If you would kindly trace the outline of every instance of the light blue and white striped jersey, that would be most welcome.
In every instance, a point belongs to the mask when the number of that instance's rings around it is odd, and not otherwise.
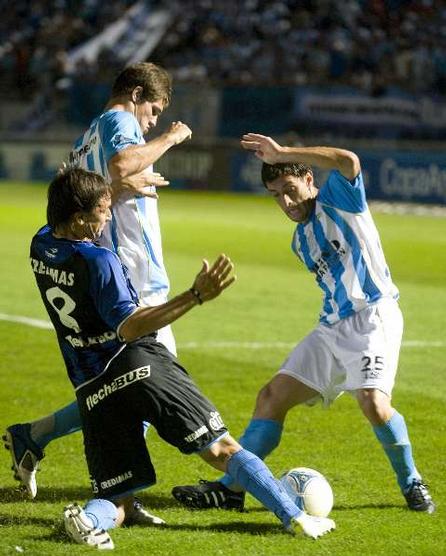
[[[320,316],[320,322],[327,324],[332,324],[357,312],[385,297],[397,299],[399,295],[398,290],[392,281],[381,245],[378,233],[367,205],[362,175],[360,174],[350,182],[337,171],[332,171],[327,180],[318,192],[314,209],[308,221],[297,225],[292,242],[292,249],[304,263],[310,271],[316,273],[316,280],[324,293],[323,307]]]
[[[131,196],[133,197],[119,200],[112,206],[112,219],[104,231],[101,241],[102,245],[111,249],[117,253],[123,264],[127,267],[132,284],[137,292],[139,298],[143,303],[152,304],[149,298],[155,294],[166,298],[169,290],[169,283],[163,260],[157,201],[153,198]],[[110,181],[107,163],[115,154],[129,146],[145,143],[140,127],[135,117],[128,111],[110,110],[103,113],[92,122],[89,128],[74,144],[70,157],[71,164],[100,174]]]

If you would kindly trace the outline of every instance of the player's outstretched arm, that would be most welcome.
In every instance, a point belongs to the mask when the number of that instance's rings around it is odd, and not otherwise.
[[[149,334],[173,322],[197,305],[211,300],[218,296],[236,280],[233,270],[234,266],[230,259],[222,253],[213,264],[209,265],[208,260],[203,260],[203,264],[193,283],[192,288],[180,294],[166,303],[155,307],[143,307],[135,311],[120,327],[119,334],[127,343],[144,335]]]
[[[173,146],[181,143],[186,140],[191,138],[192,132],[190,128],[182,122],[178,121],[171,124],[167,131],[158,137],[141,145],[132,145],[123,149],[114,155],[108,162],[108,169],[112,180],[125,178],[131,175],[138,174],[154,163],[168,150]]]
[[[360,172],[360,161],[356,154],[348,150],[331,147],[283,147],[271,138],[266,136],[254,133],[249,133],[242,136],[241,145],[244,149],[253,151],[256,156],[268,164],[287,163],[294,163],[299,162],[311,166],[316,166],[326,170],[337,169],[344,176],[350,180],[354,179]]]

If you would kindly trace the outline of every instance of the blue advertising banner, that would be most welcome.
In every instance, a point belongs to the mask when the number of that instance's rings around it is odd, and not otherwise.
[[[441,151],[362,149],[356,151],[360,158],[368,198],[392,201],[401,201],[419,203],[446,204],[446,154]],[[238,142],[231,145],[223,143],[207,144],[196,144],[188,143],[177,149],[170,149],[154,167],[169,179],[172,187],[189,189],[228,190],[264,194],[265,190],[261,181],[261,161],[251,153],[240,149]],[[66,158],[70,149],[71,144],[34,142],[1,142],[0,147],[0,178],[7,179],[49,181]],[[315,170],[315,182],[321,184],[326,177],[326,173]]]
[[[446,154],[420,151],[383,151],[362,151],[356,152],[360,157],[367,184],[368,197],[377,199],[406,201],[411,202],[446,204]]]

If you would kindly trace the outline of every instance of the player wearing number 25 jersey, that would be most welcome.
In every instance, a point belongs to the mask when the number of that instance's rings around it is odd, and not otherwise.
[[[259,134],[247,133],[240,144],[263,161],[262,180],[266,188],[289,219],[297,224],[292,239],[292,249],[313,275],[323,294],[323,304],[318,326],[297,344],[280,367],[278,372],[259,392],[253,417],[240,440],[241,445],[264,458],[275,449],[280,441],[283,424],[288,411],[299,404],[312,405],[321,399],[327,407],[344,391],[353,394],[384,450],[395,473],[400,488],[410,509],[432,513],[435,505],[415,465],[405,419],[392,405],[391,399],[397,368],[403,329],[403,319],[398,304],[398,291],[391,278],[377,231],[367,204],[359,159],[353,152],[333,147],[282,147],[271,138]],[[242,505],[242,497],[231,489],[231,477],[225,476],[220,481],[175,487],[173,495],[187,506],[207,508],[218,495],[230,501],[226,506]],[[311,165],[330,171],[327,181],[320,187],[316,186]],[[283,292],[289,298],[305,295],[301,288]],[[299,305],[295,313],[299,317]]]

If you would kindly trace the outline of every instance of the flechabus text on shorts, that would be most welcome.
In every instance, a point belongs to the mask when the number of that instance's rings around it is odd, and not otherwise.
[[[106,383],[94,393],[89,395],[86,399],[86,404],[89,411],[93,409],[98,403],[114,392],[130,385],[137,381],[144,380],[150,376],[150,365],[149,365],[128,372],[116,378],[109,383]]]

